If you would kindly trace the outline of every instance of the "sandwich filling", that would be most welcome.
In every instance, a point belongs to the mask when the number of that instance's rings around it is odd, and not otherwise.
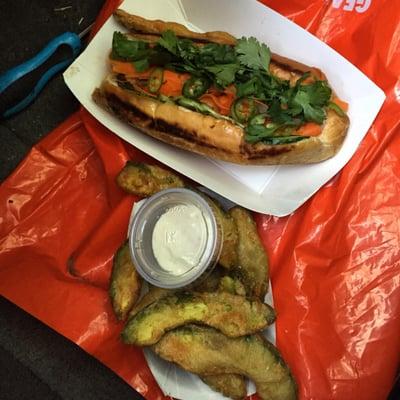
[[[174,32],[167,30],[160,36],[147,35],[138,37],[115,32],[113,37],[112,50],[109,60],[113,72],[118,76],[117,83],[121,89],[168,104],[174,104],[205,115],[209,115],[221,121],[228,121],[244,131],[244,139],[249,145],[259,143],[270,145],[290,144],[321,134],[327,115],[327,109],[331,109],[341,116],[345,114],[346,104],[335,97],[324,76],[321,71],[311,68],[307,71],[298,70],[275,59],[266,45],[260,43],[253,37],[240,39],[233,45],[214,43],[206,43],[177,37]]]

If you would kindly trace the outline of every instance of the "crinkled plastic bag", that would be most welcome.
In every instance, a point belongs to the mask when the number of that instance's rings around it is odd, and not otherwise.
[[[346,167],[296,212],[285,218],[256,215],[259,231],[269,255],[275,306],[277,313],[277,345],[298,380],[300,399],[371,400],[386,399],[392,385],[400,355],[400,225],[400,137],[399,133],[400,5],[392,1],[356,0],[311,1],[301,0],[286,2],[271,0],[264,3],[309,30],[346,57],[383,89],[387,96],[384,106],[358,150]],[[108,366],[149,400],[164,398],[148,368],[141,350],[121,343],[118,336],[123,325],[114,318],[107,292],[113,254],[125,236],[130,211],[137,197],[125,195],[115,184],[115,176],[128,159],[155,162],[105,129],[85,111],[81,110],[68,119],[31,150],[28,156],[0,188],[0,293],[77,344]],[[119,3],[110,0],[105,5],[97,21],[97,29]]]

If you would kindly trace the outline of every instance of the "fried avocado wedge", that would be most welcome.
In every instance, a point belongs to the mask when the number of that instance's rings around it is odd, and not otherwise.
[[[225,212],[216,200],[202,194],[206,199],[212,210],[216,218],[218,224],[222,232],[222,237],[223,237],[221,253],[219,257],[218,262],[224,268],[229,270],[236,266],[238,262],[238,236],[237,227],[233,218],[230,214]]]
[[[201,380],[209,386],[214,390],[221,393],[225,396],[234,400],[241,400],[245,398],[247,394],[246,380],[243,376],[236,374],[219,374],[215,375],[201,376]]]
[[[125,192],[145,197],[150,196],[164,189],[176,188],[180,188],[185,186],[181,178],[175,174],[167,170],[157,166],[143,163],[135,163],[128,161],[117,177],[117,183]]]
[[[234,294],[241,296],[246,296],[246,290],[241,280],[234,276],[231,276],[227,275],[222,277],[219,283],[218,291],[223,292]]]
[[[190,323],[197,323],[206,325],[216,328],[229,337],[237,337],[256,332],[263,329],[275,320],[274,310],[269,306],[257,300],[252,301],[240,296],[224,293],[210,293],[181,292],[165,297],[148,306],[129,319],[122,333],[124,343],[142,346],[147,346],[157,343],[166,332],[180,326]]]
[[[139,312],[151,304],[167,296],[174,294],[175,290],[166,289],[153,286],[150,286],[149,290],[134,306],[129,313],[129,319],[136,315]]]
[[[217,267],[202,281],[192,289],[197,292],[227,292],[238,295],[245,296],[245,289],[241,281],[241,279],[235,271],[231,272],[227,276],[225,270],[219,267]],[[149,289],[137,303],[133,307],[129,313],[129,318],[135,315],[140,311],[151,304],[167,296],[172,295],[180,291],[177,289],[166,289],[153,286],[149,284]]]
[[[131,260],[130,252],[128,243],[124,243],[117,251],[114,257],[109,293],[114,311],[119,320],[125,320],[128,313],[139,297],[142,284],[142,280]]]
[[[263,300],[268,289],[269,274],[268,261],[267,256],[258,234],[256,225],[250,212],[240,207],[234,207],[228,211],[236,223],[239,237],[238,244],[238,269],[242,276],[244,284],[246,288],[247,295],[252,298],[258,298]]]
[[[244,377],[236,374],[219,374],[216,376],[199,377],[214,390],[221,393],[225,396],[236,400],[243,399],[246,395],[246,381]],[[173,295],[176,291],[150,286],[149,290],[134,306],[129,314],[129,318],[137,314],[141,310],[153,303],[169,295]],[[224,278],[233,279],[225,276],[221,279],[220,272],[213,272],[206,280],[205,280],[201,286],[196,288],[198,290],[207,292],[217,290],[218,288],[218,284],[224,280]],[[232,282],[228,285],[232,288]],[[224,290],[220,286],[220,290]]]
[[[229,338],[212,328],[189,325],[166,333],[157,344],[151,348],[163,359],[177,364],[187,371],[204,376],[225,373],[244,375],[254,381],[258,394],[262,400],[295,400],[297,396],[296,384],[288,368],[275,347],[259,335],[252,335],[236,338]]]

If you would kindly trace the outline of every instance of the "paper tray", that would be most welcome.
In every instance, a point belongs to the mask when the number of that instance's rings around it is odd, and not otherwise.
[[[384,93],[360,71],[328,46],[309,33],[277,13],[253,0],[217,0],[154,0],[147,2],[127,0],[120,7],[126,10],[151,19],[162,19],[182,23],[194,30],[225,30],[237,36],[253,36],[268,44],[273,52],[322,69],[338,96],[349,103],[349,115],[351,122],[347,137],[339,153],[332,159],[312,165],[276,166],[241,166],[209,159],[168,145],[142,134],[102,109],[93,102],[91,95],[94,89],[100,85],[108,70],[106,59],[111,47],[112,34],[116,30],[125,31],[111,16],[86,49],[64,74],[65,82],[84,107],[99,121],[123,139],[181,173],[240,205],[252,210],[277,216],[285,216],[296,210],[349,161],[375,118],[385,98]]]

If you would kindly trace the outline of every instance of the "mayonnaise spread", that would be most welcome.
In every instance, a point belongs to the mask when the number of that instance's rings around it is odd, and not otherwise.
[[[200,209],[194,205],[179,204],[169,209],[163,214],[159,218],[154,227],[152,235],[152,246],[154,255],[161,268],[175,275],[181,275],[193,268],[198,264],[205,249],[207,241],[207,226],[203,215]]]

